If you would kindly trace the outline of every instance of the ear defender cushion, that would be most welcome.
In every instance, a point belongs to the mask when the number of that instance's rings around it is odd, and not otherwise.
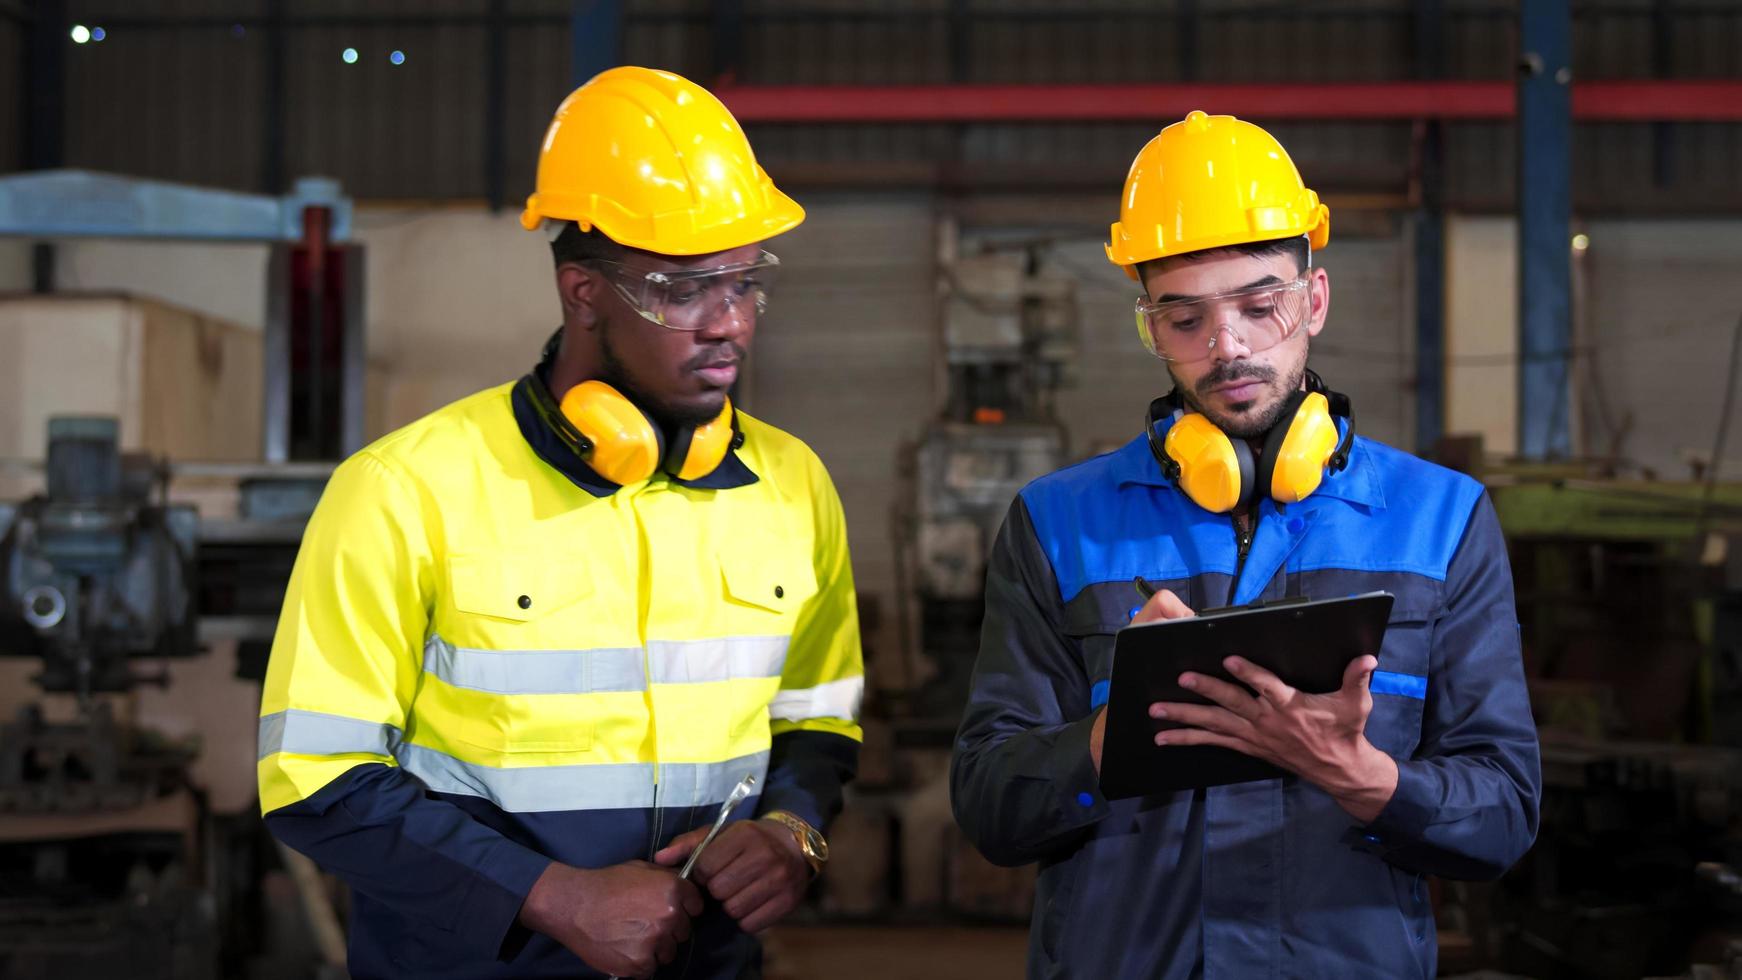
[[[1179,417],[1169,429],[1164,442],[1164,451],[1180,468],[1178,483],[1182,491],[1199,506],[1213,513],[1231,512],[1242,501],[1245,491],[1253,485],[1254,477],[1252,455],[1243,442],[1230,439],[1206,417],[1196,412]]]
[[[1297,393],[1295,407],[1287,425],[1277,425],[1268,437],[1262,465],[1261,480],[1274,500],[1284,503],[1298,502],[1313,493],[1323,480],[1325,469],[1339,442],[1340,436],[1325,395],[1315,392]]]
[[[674,438],[666,468],[681,480],[694,480],[705,476],[718,468],[731,448],[735,438],[734,409],[728,397],[717,417],[708,422]]]
[[[663,456],[663,439],[658,429],[641,409],[610,385],[599,381],[586,381],[570,389],[563,397],[560,404],[563,415],[593,446],[586,462],[602,477],[620,485],[632,484],[652,477]]]

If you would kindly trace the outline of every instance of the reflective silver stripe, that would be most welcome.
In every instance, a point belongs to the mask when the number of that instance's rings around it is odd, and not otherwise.
[[[654,765],[642,763],[500,768],[465,762],[427,747],[405,743],[395,753],[403,770],[421,779],[432,791],[480,797],[509,812],[568,811],[652,807],[655,802]],[[667,764],[659,767],[661,781],[656,799],[661,807],[696,806],[722,802],[743,775],[754,774],[760,782],[765,776],[769,753],[763,752],[718,763],[696,764]]]
[[[645,690],[649,673],[655,683],[699,683],[747,677],[778,677],[784,664],[789,638],[784,636],[731,637],[686,641],[653,641],[644,652],[637,648],[604,648],[585,650],[487,650],[456,647],[438,635],[432,635],[425,644],[424,670],[452,686],[500,694],[578,694]]]
[[[779,691],[771,701],[769,709],[771,718],[788,721],[802,721],[817,718],[857,719],[863,694],[864,679],[861,675],[803,689],[788,689]]]
[[[304,755],[333,755],[355,753],[390,755],[403,736],[397,727],[343,716],[298,709],[290,709],[261,717],[258,727],[258,757],[262,759],[280,751]]]
[[[648,646],[649,671],[654,682],[674,684],[719,681],[733,678],[776,677],[782,671],[790,638],[786,636],[759,636],[755,637],[732,637],[687,641],[652,641]]]
[[[521,650],[499,651],[455,647],[438,635],[432,635],[425,645],[424,670],[453,686],[500,694],[576,694],[646,690],[643,650],[636,648],[605,648],[586,650]]]

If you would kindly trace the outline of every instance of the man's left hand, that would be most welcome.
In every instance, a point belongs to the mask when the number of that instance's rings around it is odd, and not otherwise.
[[[810,881],[811,869],[795,836],[784,827],[766,820],[743,820],[728,825],[704,851],[692,872],[692,878],[720,902],[744,932],[754,934],[771,927],[799,904]],[[705,825],[678,837],[653,856],[656,864],[679,867],[711,828]]]
[[[1274,674],[1237,656],[1225,659],[1224,667],[1258,694],[1216,678],[1189,672],[1181,675],[1180,684],[1214,702],[1210,706],[1167,702],[1150,705],[1150,715],[1193,727],[1157,733],[1157,745],[1213,745],[1228,748],[1281,767],[1324,789],[1349,813],[1365,823],[1376,818],[1394,793],[1398,778],[1396,762],[1366,739],[1363,731],[1373,703],[1368,680],[1377,666],[1376,657],[1364,656],[1353,660],[1345,670],[1341,689],[1328,694],[1308,694],[1291,687]]]

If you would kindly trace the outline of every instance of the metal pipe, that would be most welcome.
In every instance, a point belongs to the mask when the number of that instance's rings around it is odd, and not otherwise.
[[[1506,120],[1516,118],[1516,86],[1510,82],[1444,80],[1359,83],[1194,84],[725,86],[715,92],[742,123],[991,122],[1158,120],[1181,117],[1197,108],[1262,120],[1396,121],[1417,119],[1464,120]],[[1572,93],[1572,115],[1579,121],[1742,121],[1742,80],[1624,80],[1580,82]]]

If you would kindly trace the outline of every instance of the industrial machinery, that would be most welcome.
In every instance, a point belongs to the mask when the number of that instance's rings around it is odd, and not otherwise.
[[[8,976],[38,976],[73,962],[114,975],[197,977],[214,975],[217,933],[199,859],[203,815],[187,778],[195,747],[165,742],[117,717],[109,695],[166,678],[136,673],[136,659],[189,657],[198,653],[194,612],[196,516],[192,508],[167,505],[152,498],[158,482],[148,460],[121,455],[116,419],[56,418],[50,424],[45,493],[15,506],[0,503],[0,655],[37,658],[43,669],[33,679],[44,692],[74,694],[74,716],[51,722],[35,703],[0,728],[0,814],[6,814],[0,860],[7,881],[0,904],[0,940],[10,959]],[[109,831],[126,829],[124,843]]]
[[[1541,733],[1544,783],[1539,839],[1519,867],[1494,887],[1451,887],[1440,925],[1471,934],[1478,959],[1529,976],[1594,978],[1684,975],[1690,964],[1742,963],[1742,732],[1735,713],[1742,700],[1742,485],[1601,479],[1564,465],[1551,473],[1517,469],[1484,473],[1508,540],[1533,707]]]
[[[915,669],[931,676],[916,688],[910,716],[942,722],[945,743],[959,718],[978,645],[986,556],[1011,503],[1024,484],[1065,464],[1068,438],[1054,411],[1054,395],[1067,381],[1076,353],[1077,313],[1073,281],[1037,275],[1046,240],[986,243],[980,252],[944,262],[942,332],[946,393],[942,411],[912,450],[907,470],[912,478],[896,519],[898,566],[913,579],[899,601],[917,608],[915,634],[906,635],[924,659]]]
[[[292,854],[274,856],[255,811],[215,813],[189,774],[199,739],[172,743],[127,718],[128,694],[141,685],[167,683],[167,671],[141,672],[139,662],[198,656],[217,640],[237,641],[237,677],[259,679],[301,533],[335,460],[362,446],[362,250],[348,241],[351,206],[331,180],[306,180],[280,199],[73,171],[0,177],[0,234],[45,239],[86,237],[257,242],[270,244],[264,339],[262,463],[178,463],[122,453],[120,423],[114,418],[60,417],[49,420],[44,493],[15,505],[0,502],[0,657],[35,658],[43,668],[32,680],[46,697],[0,728],[0,974],[10,977],[198,978],[234,974],[258,938],[259,882],[262,864],[285,861],[317,926],[337,931],[312,865]],[[239,517],[214,521],[166,500],[172,478],[217,476],[238,483]]]

